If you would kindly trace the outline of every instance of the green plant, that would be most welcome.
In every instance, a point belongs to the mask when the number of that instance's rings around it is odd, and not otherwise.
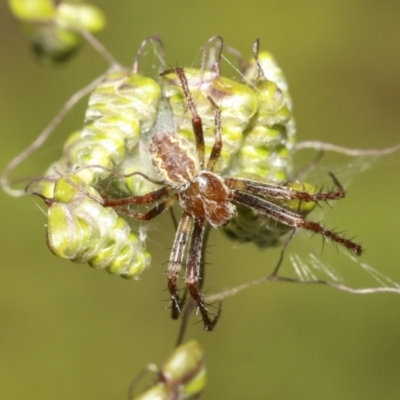
[[[90,132],[91,137],[90,141],[91,145],[96,139],[99,144],[98,148],[101,156],[97,157],[96,160],[100,159],[102,161],[100,162],[89,159],[84,166],[88,168],[86,168],[81,170],[82,174],[91,175],[85,182],[89,185],[97,185],[98,182],[95,180],[101,180],[105,179],[100,175],[102,174],[109,175],[104,178],[109,179],[114,177],[123,179],[111,179],[113,182],[107,181],[103,182],[105,187],[100,188],[104,191],[106,191],[107,196],[114,196],[124,190],[129,194],[135,194],[140,193],[139,190],[142,190],[142,194],[148,192],[148,188],[142,188],[149,182],[143,182],[143,180],[137,179],[139,177],[136,175],[131,175],[132,169],[132,163],[133,165],[133,171],[136,171],[139,157],[132,159],[126,160],[124,154],[120,155],[127,147],[131,152],[132,148],[125,143],[122,145],[115,145],[117,160],[119,156],[122,161],[117,161],[116,164],[130,163],[131,170],[125,169],[125,165],[123,169],[116,171],[113,168],[112,172],[107,170],[106,168],[110,168],[113,165],[115,158],[110,159],[108,153],[100,150],[103,149],[107,146],[103,144],[109,140],[109,137],[103,138],[100,132],[99,136],[97,133],[93,134],[93,132],[98,128],[94,126],[94,122],[92,125],[89,117],[83,131]],[[76,134],[67,142],[66,146],[67,152],[66,150],[67,158],[65,155],[57,165],[62,174],[64,174],[76,166],[77,163],[80,163],[82,158],[79,150],[85,147],[86,142],[82,142],[82,138],[81,133]],[[240,156],[239,157],[239,173],[254,173],[254,170],[248,171],[242,170],[248,166],[245,161],[248,156],[249,151],[255,152],[260,159],[255,163],[257,167],[264,167],[264,163],[270,159],[270,157],[264,153],[272,150],[268,147],[263,149],[262,146],[258,147],[248,143],[249,140],[246,141],[246,147],[238,146]],[[88,196],[86,194],[83,190],[80,190],[73,186],[66,190],[68,196],[69,194],[72,198],[72,202],[75,207],[75,200],[82,199],[82,209],[80,203],[79,206],[78,211],[81,211],[85,216],[88,215],[87,210],[97,209],[102,210],[101,204]],[[44,180],[36,181],[44,192],[40,194],[48,198],[51,197],[53,200],[55,197],[54,193],[50,196],[48,193],[52,191],[51,186],[44,184],[42,187],[43,182],[50,182],[57,180],[57,185],[58,184],[66,183],[61,180],[62,179],[58,180],[56,179],[59,177],[50,170],[53,175],[52,179],[48,179]],[[218,294],[213,297],[211,295],[206,298],[206,302],[210,302],[211,300],[222,299],[229,294],[233,294],[237,292],[235,288],[234,290],[228,291],[221,294]],[[256,224],[260,223],[260,219],[252,215],[242,215],[242,224],[249,222],[253,222]],[[214,122],[214,111],[212,107],[208,104],[206,100],[206,96],[203,96],[204,103],[207,108],[208,105],[209,109],[207,115],[212,122]],[[107,118],[110,117],[104,123],[113,125],[113,118],[117,118],[116,125],[120,120],[120,116],[113,114],[109,115],[106,113],[102,114],[102,115],[106,114]],[[251,135],[249,134],[245,137],[248,138],[254,136],[258,139],[256,135],[252,133],[259,127],[266,127],[257,121],[255,121],[252,127],[253,130]],[[174,93],[177,97],[175,104],[178,109],[183,107],[182,94],[180,93],[176,94]],[[322,144],[322,145],[313,142],[310,146],[315,149],[324,148],[328,150],[334,148],[330,146]],[[110,241],[114,242],[116,240],[110,236],[110,232],[104,231],[105,236],[100,236],[101,238],[106,237],[105,242]],[[303,280],[307,282],[320,282],[318,279],[314,279],[312,275],[307,276]],[[102,263],[104,259],[104,255],[100,257],[98,252],[99,248],[93,250],[97,257],[96,261],[100,258]],[[271,97],[276,96],[276,85],[271,85],[273,90],[271,92]],[[334,282],[326,281],[321,282],[323,283],[327,283],[340,288],[340,286]],[[252,226],[246,232],[253,232],[260,228]],[[385,154],[384,151],[375,151],[370,154],[375,155]],[[236,228],[236,230],[232,236],[240,237],[237,232],[240,232],[240,228]],[[91,259],[85,249],[83,250],[85,259]],[[276,276],[271,276],[267,279],[262,277],[262,280],[276,280]],[[134,120],[130,119],[129,122],[132,126],[140,124],[140,122],[131,122]],[[281,132],[282,128],[278,128],[280,129],[275,129],[274,137]],[[285,172],[279,171],[279,180],[282,180],[286,179],[281,175]],[[89,235],[89,232],[83,232],[82,235],[86,240]],[[246,236],[242,241],[248,241],[254,240],[250,237]],[[397,291],[397,288],[390,288],[386,287],[383,289],[387,291],[392,290]],[[190,136],[190,132],[183,130],[182,135]],[[111,184],[115,184],[115,180],[124,182],[123,183],[117,181],[118,185],[116,189]],[[359,151],[358,154],[364,156],[367,154],[365,151]],[[297,150],[301,148],[301,146],[305,147],[307,145],[303,143],[297,146]],[[94,164],[101,165],[102,168],[97,168],[97,169],[93,167]],[[150,111],[147,115],[150,115],[152,118],[156,115]],[[79,182],[79,186],[83,189],[85,189],[85,185]],[[267,226],[266,232],[270,232],[270,222]],[[96,189],[92,187],[85,190],[89,191],[96,190]],[[50,245],[54,251],[55,247],[50,240]],[[287,108],[286,106],[284,118],[287,118]],[[72,210],[72,214],[76,213],[76,209],[70,207]],[[98,193],[93,194],[98,198],[102,197]],[[58,224],[61,221],[61,227],[64,227],[62,220],[58,220]],[[267,239],[263,239],[261,243],[266,244]],[[93,227],[92,223],[88,223],[88,227],[91,228]],[[284,153],[286,149],[277,149],[283,153]],[[274,174],[276,170],[268,169],[268,174],[270,170]],[[304,191],[307,192],[312,192],[311,188]],[[95,237],[96,242],[99,237],[98,233]],[[102,95],[107,96],[100,90],[100,96]],[[212,139],[213,135],[211,129],[211,135],[208,136]],[[229,156],[229,151],[226,155],[227,158],[224,160],[227,160]],[[106,159],[106,162],[103,162],[103,157],[104,155]],[[123,225],[123,222],[118,222],[119,226]],[[136,233],[138,238],[140,233],[138,230]],[[298,202],[293,208],[299,207]],[[235,139],[230,141],[235,145]],[[186,119],[185,123],[187,124],[190,119]],[[212,146],[208,146],[208,150],[209,152]],[[79,260],[83,256],[79,253]],[[341,152],[345,152],[345,149],[340,149]],[[295,277],[294,280],[299,280],[299,277]],[[291,163],[286,164],[291,168]],[[59,253],[64,253],[63,248]],[[273,241],[278,240],[274,236]],[[91,262],[95,265],[99,265],[95,262]],[[98,105],[94,100],[93,104]],[[392,148],[391,151],[393,151],[397,148]],[[113,175],[117,172],[120,175]],[[79,164],[78,166],[79,168],[83,165]],[[113,217],[119,221],[118,217]],[[108,250],[111,246],[106,246]],[[298,191],[302,188],[297,187]],[[262,223],[266,220],[261,219]],[[54,237],[53,236],[50,232],[50,237]],[[89,109],[90,113],[94,111]],[[88,242],[86,241],[85,243],[90,243],[90,239]],[[119,272],[119,267],[117,267],[117,271]],[[3,186],[7,187],[7,183]],[[63,213],[64,217],[65,217],[66,213]],[[101,250],[105,250],[104,246]],[[313,279],[306,279],[310,277]],[[107,90],[103,87],[104,91]],[[90,234],[95,230],[93,229]],[[75,259],[75,254],[74,257],[70,257]],[[264,133],[260,134],[264,136]],[[76,152],[75,149],[79,149]],[[111,160],[112,161],[111,166],[110,164]],[[67,212],[70,212],[69,208]],[[141,119],[136,119],[139,121]],[[230,140],[225,140],[228,142]],[[246,286],[251,286],[250,284]],[[221,119],[224,121],[224,118]],[[104,142],[101,141],[104,139]],[[78,143],[78,146],[75,144]],[[187,308],[190,310],[190,307]],[[222,121],[222,125],[224,124]],[[123,187],[127,187],[124,189]],[[113,211],[115,210],[109,209]],[[92,155],[93,153],[89,154]]]

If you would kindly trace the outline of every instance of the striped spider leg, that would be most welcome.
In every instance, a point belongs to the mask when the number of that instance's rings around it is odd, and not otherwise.
[[[205,164],[203,129],[202,122],[190,93],[188,82],[183,68],[175,68],[162,74],[176,73],[180,81],[188,108],[192,116],[192,123],[196,146],[194,148],[186,139],[174,132],[161,131],[154,134],[149,145],[149,152],[154,166],[161,180],[161,188],[142,196],[136,196],[119,199],[100,199],[104,207],[114,207],[118,212],[139,220],[151,220],[178,202],[183,209],[183,213],[177,229],[169,261],[167,280],[172,302],[172,317],[176,319],[181,313],[183,301],[179,293],[177,282],[182,265],[186,265],[185,282],[190,295],[198,307],[206,330],[213,330],[221,311],[212,319],[199,287],[199,280],[201,275],[203,240],[206,224],[219,228],[229,223],[237,211],[236,205],[243,205],[251,208],[261,215],[270,217],[288,226],[304,228],[342,245],[358,255],[362,250],[359,245],[324,227],[318,223],[307,220],[301,214],[284,208],[284,201],[295,199],[301,202],[314,202],[339,199],[344,197],[345,193],[336,178],[332,177],[338,189],[326,192],[312,193],[305,190],[296,190],[285,184],[275,184],[246,179],[224,177],[214,172],[215,167],[223,146],[221,134],[221,110],[210,97],[209,100],[215,108],[215,141],[208,160]],[[131,209],[131,205],[149,204],[157,202],[154,208],[144,213]]]

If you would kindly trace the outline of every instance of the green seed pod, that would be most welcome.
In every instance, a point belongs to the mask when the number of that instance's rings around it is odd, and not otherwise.
[[[116,193],[124,193],[129,196],[141,196],[151,192],[160,187],[160,186],[153,183],[139,175],[128,175],[131,174],[138,171],[144,173],[152,179],[159,181],[160,177],[156,173],[146,148],[147,144],[143,143],[145,148],[139,149],[138,145],[128,154],[120,165],[116,170],[119,174],[127,175],[128,177],[112,181],[112,186],[109,188]]]
[[[287,81],[280,67],[271,53],[262,50],[257,57],[259,65],[265,78],[270,81],[274,82],[283,93],[286,105],[292,113],[292,99],[288,87]],[[296,139],[295,137],[296,133],[296,125],[292,114],[290,118],[285,124],[287,139],[285,146],[291,151],[293,150]],[[252,59],[245,71],[246,78],[253,82],[257,81],[257,69],[256,60]]]
[[[211,97],[221,110],[223,149],[216,168],[217,173],[228,169],[232,155],[238,151],[242,143],[243,137],[243,132],[248,125],[258,106],[258,99],[253,90],[245,85],[219,75],[209,70],[202,71],[197,69],[185,68],[185,73],[191,93],[197,108],[198,112],[202,119],[204,135],[206,156],[209,156],[215,140],[214,134],[215,128],[215,110],[208,97]],[[169,73],[164,76],[162,84],[165,96],[169,99],[180,134],[194,143],[191,115],[187,109],[186,102],[181,83],[175,73]]]
[[[45,201],[49,206],[47,232],[47,242],[50,249],[55,255],[79,263],[87,262],[95,269],[105,269],[110,273],[120,275],[125,278],[135,278],[150,264],[150,255],[145,249],[138,235],[132,232],[126,221],[119,216],[113,208],[105,208],[95,198],[101,199],[100,194],[94,189],[86,184],[77,176],[67,178],[59,178],[55,183],[53,196]],[[76,186],[71,185],[72,181]]]
[[[257,56],[258,64],[254,58],[249,64],[244,73],[247,80],[251,83],[258,98],[258,109],[244,133],[243,143],[234,158],[232,170],[234,174],[251,174],[254,180],[260,181],[271,180],[279,183],[287,180],[290,173],[292,162],[292,155],[295,138],[295,126],[291,111],[291,101],[286,81],[280,68],[270,53],[262,52]],[[229,225],[223,228],[228,237],[243,242],[251,241],[262,247],[267,247],[279,243],[279,238],[288,231],[287,227],[263,216],[259,216],[254,212],[244,207],[238,207],[238,214]],[[278,204],[290,209],[290,204]],[[308,203],[303,203],[300,207],[306,207]]]
[[[138,142],[140,135],[144,134],[150,130],[155,120],[158,102],[160,95],[160,87],[155,81],[137,74],[131,74],[127,71],[111,72],[92,93],[90,97],[85,117],[85,125],[81,132],[72,134],[64,147],[64,157],[68,172],[83,167],[94,165],[99,165],[106,168],[113,169],[124,160],[127,152],[131,152]],[[98,179],[104,179],[111,175],[109,171],[92,168],[86,168],[76,173],[80,178],[90,185],[96,184]]]
[[[155,384],[149,389],[135,397],[131,397],[132,400],[167,400],[174,399],[174,394],[171,388],[167,386],[163,383],[160,382]]]
[[[257,112],[245,132],[243,144],[235,159],[235,170],[241,173],[254,173],[263,178],[273,179],[279,182],[286,180],[292,162],[291,157],[294,143],[295,129],[294,122],[291,115],[291,102],[287,88],[287,84],[282,72],[270,53],[262,52],[257,56],[258,62],[254,59],[250,62],[248,67],[245,71],[245,76],[252,85],[258,97],[259,103]]]
[[[258,63],[261,68],[265,78],[275,83],[284,94],[287,104],[290,110],[292,110],[292,100],[290,94],[288,90],[288,84],[283,72],[279,66],[275,59],[271,53],[265,51],[261,51],[258,55]],[[254,57],[249,63],[247,67],[244,72],[245,77],[251,82],[255,82],[259,78],[257,65]]]
[[[206,373],[203,350],[197,341],[192,340],[177,347],[158,372],[157,381],[147,390],[133,399],[137,400],[173,400],[194,399],[199,397],[205,388],[206,380]]]
[[[51,21],[54,17],[56,13],[56,6],[53,0],[8,0],[8,4],[15,17],[23,21],[38,21],[36,22],[45,21]]]
[[[83,30],[93,33],[97,32],[103,28],[105,24],[105,18],[102,12],[98,8],[83,2],[66,0],[62,1],[46,0],[8,0],[9,7],[19,22],[22,32],[29,38],[32,43],[33,48],[40,61],[44,64],[51,65],[60,63],[70,58],[82,44],[82,37],[80,31]]]

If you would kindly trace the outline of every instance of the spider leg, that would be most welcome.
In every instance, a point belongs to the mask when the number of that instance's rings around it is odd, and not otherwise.
[[[175,233],[178,227],[178,224],[176,216],[174,212],[173,208],[168,209],[170,210],[170,214],[172,221],[174,229]]]
[[[198,286],[199,289],[202,290],[203,285],[205,278],[205,269],[206,261],[205,263],[207,246],[211,230],[211,225],[208,223],[206,223],[203,238],[203,243],[201,251],[200,273],[200,278]]]
[[[299,191],[281,184],[274,184],[238,178],[226,178],[225,183],[230,189],[244,191],[259,196],[270,197],[276,199],[287,199],[285,200],[295,199],[307,202],[313,202],[331,200],[337,200],[345,197],[346,192],[333,175],[331,176],[335,184],[339,189],[326,192],[312,193],[305,191]]]
[[[206,330],[211,331],[219,319],[221,309],[219,309],[218,313],[214,319],[210,319],[204,298],[199,289],[200,268],[202,259],[202,254],[204,231],[204,220],[199,219],[195,219],[194,226],[191,235],[190,247],[189,248],[185,282],[188,288],[192,298],[197,304],[199,308],[203,321]]]
[[[159,55],[159,58],[161,58],[162,65],[165,65],[165,51],[164,44],[161,39],[158,35],[154,35],[143,40],[136,55],[131,69],[131,73],[134,74],[138,74],[139,72],[139,65],[140,59],[142,56],[144,49],[148,43],[153,42],[158,43],[159,47],[161,51],[161,55]],[[154,53],[157,55],[157,52]]]
[[[192,225],[192,218],[188,213],[184,213],[179,223],[176,233],[170,257],[167,274],[168,286],[172,301],[172,310],[171,315],[173,319],[177,319],[181,313],[182,301],[180,297],[178,288],[176,284],[183,261],[187,242]]]
[[[214,145],[211,152],[207,165],[207,170],[213,171],[218,160],[222,149],[223,144],[222,140],[221,131],[221,109],[217,105],[210,96],[208,99],[214,107],[215,111],[215,134],[214,132],[215,140]]]
[[[203,169],[204,163],[204,159],[205,147],[203,130],[202,121],[198,113],[190,92],[189,87],[185,73],[183,68],[178,67],[174,69],[181,83],[182,88],[186,99],[187,105],[192,115],[192,124],[195,137],[196,145],[196,149],[201,169]]]
[[[203,47],[202,53],[201,68],[202,74],[206,68],[206,57],[207,53],[206,51],[210,43],[216,39],[220,40],[220,45],[219,50],[217,54],[216,59],[212,67],[211,66],[207,67],[216,73],[215,74],[219,76],[220,74],[220,64],[222,56],[222,52],[224,47],[224,41],[222,37],[218,35],[216,35],[207,40],[207,41]]]
[[[166,210],[171,208],[177,199],[177,195],[170,197],[162,202],[158,204],[147,212],[145,213],[138,212],[130,209],[119,206],[114,206],[117,212],[120,214],[126,215],[134,219],[147,221],[152,219],[163,213]]]
[[[134,204],[146,204],[161,200],[171,195],[174,189],[167,186],[161,188],[142,196],[134,196],[118,199],[108,199],[100,198],[94,195],[84,188],[75,182],[70,179],[66,177],[65,179],[69,184],[95,201],[101,204],[105,207],[117,207],[125,205]]]
[[[354,254],[359,255],[362,253],[362,247],[358,244],[341,236],[335,232],[325,228],[319,223],[310,221],[295,213],[261,198],[237,191],[232,191],[232,199],[233,201],[251,208],[259,212],[260,214],[268,216],[282,223],[292,227],[297,227],[309,230],[342,245],[351,250]]]
[[[118,199],[110,199],[104,198],[102,204],[106,207],[115,207],[124,205],[135,204],[137,205],[142,204],[146,204],[161,200],[171,195],[174,190],[175,189],[165,186],[161,188],[142,196],[134,196]]]

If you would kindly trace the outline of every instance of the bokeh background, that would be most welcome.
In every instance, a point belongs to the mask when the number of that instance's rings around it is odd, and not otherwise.
[[[189,65],[198,58],[202,44],[212,35],[218,34],[249,58],[254,38],[260,38],[262,45],[276,56],[290,83],[300,140],[317,139],[352,147],[386,147],[400,141],[400,3],[396,1],[244,1],[93,1],[107,14],[108,26],[98,37],[121,63],[130,63],[142,39],[157,32],[165,41],[169,65]],[[14,199],[0,192],[1,248],[0,291],[0,399],[14,400],[29,399],[125,399],[130,380],[149,362],[161,363],[173,348],[179,324],[169,319],[164,273],[174,233],[169,219],[163,217],[151,226],[149,245],[153,253],[153,265],[138,282],[127,281],[56,258],[48,250],[45,243],[45,217],[34,198]],[[190,322],[187,337],[198,339],[205,347],[209,381],[205,399],[398,399],[400,395],[400,296],[394,294],[352,295],[324,287],[270,283],[249,290],[223,302],[223,315],[214,333],[207,333],[194,317]],[[50,69],[41,67],[35,60],[3,1],[0,5],[0,169],[33,140],[70,95],[103,71],[107,65],[88,45],[66,68]],[[346,199],[329,211],[326,218],[358,238],[368,250],[362,259],[399,281],[400,259],[399,223],[400,219],[400,163],[398,154],[382,160],[355,180]],[[206,288],[212,293],[267,273],[276,260],[277,252],[261,252],[251,245],[236,246],[215,232],[210,241]],[[82,103],[64,122],[50,142],[13,175],[39,174],[56,158],[68,133],[80,126],[84,107]],[[321,242],[314,237],[313,244],[321,247]]]

